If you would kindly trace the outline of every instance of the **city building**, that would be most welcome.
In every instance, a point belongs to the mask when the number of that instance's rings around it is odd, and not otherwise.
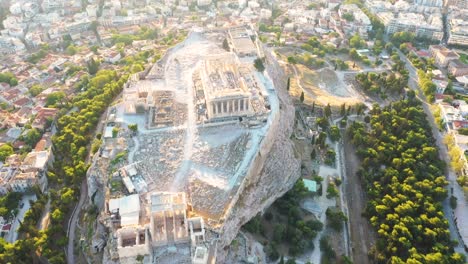
[[[449,7],[457,7],[461,9],[464,9],[468,7],[468,0],[445,0],[445,5]]]
[[[442,7],[443,5],[443,0],[415,0],[414,3],[418,5],[433,7]]]
[[[17,172],[10,181],[9,184],[12,190],[12,191],[19,192],[24,192],[28,190],[34,186],[38,183],[37,171],[32,171],[28,172]]]
[[[437,45],[431,45],[429,50],[430,50],[431,55],[434,59],[437,66],[442,67],[447,67],[448,63],[453,60],[459,59],[459,55],[455,52],[443,46]]]
[[[370,20],[366,14],[356,5],[354,4],[347,4],[343,5],[340,5],[340,7],[338,11],[338,13],[341,18],[345,15],[353,16],[352,17],[352,19],[348,22],[357,28],[364,29],[368,31],[372,30],[372,25]]]
[[[210,0],[197,0],[197,5],[202,7],[210,5],[212,1]]]
[[[252,34],[244,27],[236,27],[238,28],[233,28],[228,31],[228,38],[227,38],[229,45],[234,52],[240,57],[253,56],[257,56],[257,51],[256,42],[255,44],[251,37]]]
[[[465,0],[465,9],[457,10],[450,10],[447,16],[448,24],[447,22],[448,34],[449,34],[448,39],[448,44],[453,45],[468,46],[468,6]]]
[[[468,75],[468,64],[464,63],[461,60],[457,59],[453,59],[455,60],[451,60],[448,64],[448,69],[449,73],[456,77],[467,75]]]
[[[407,12],[394,13],[390,12],[381,12],[376,14],[378,18],[382,21],[385,26],[387,34],[393,34],[393,33],[405,31],[414,33],[418,37],[427,38],[432,40],[441,41],[443,37],[443,27],[442,18],[440,14],[423,15],[423,14]]]

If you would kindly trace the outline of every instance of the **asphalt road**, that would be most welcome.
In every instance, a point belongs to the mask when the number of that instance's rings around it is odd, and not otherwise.
[[[76,263],[75,262],[74,257],[74,245],[76,228],[82,206],[86,199],[87,193],[87,182],[85,178],[82,183],[80,193],[80,198],[78,203],[75,207],[69,222],[67,233],[68,239],[68,244],[66,252],[67,258],[67,263],[72,264]]]

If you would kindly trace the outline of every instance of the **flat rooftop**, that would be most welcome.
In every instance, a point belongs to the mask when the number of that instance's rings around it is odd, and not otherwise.
[[[228,33],[235,50],[238,52],[243,53],[249,53],[256,52],[256,47],[254,43],[250,37],[247,29],[243,27],[239,27],[228,30]]]

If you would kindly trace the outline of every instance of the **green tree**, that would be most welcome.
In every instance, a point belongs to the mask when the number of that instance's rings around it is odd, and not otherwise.
[[[100,66],[100,62],[95,60],[93,59],[95,58],[91,58],[87,63],[87,65],[88,73],[92,75],[96,74],[98,71]]]
[[[28,145],[32,148],[34,147],[41,138],[42,137],[42,133],[40,133],[40,131],[35,128],[34,128],[27,130],[26,134],[23,135],[19,138],[22,140]]]
[[[289,56],[287,57],[288,63],[293,64],[297,64],[298,62],[297,58],[293,56]]]
[[[132,124],[128,125],[128,128],[134,133],[136,133],[138,130],[138,125],[136,124]]]
[[[0,146],[0,161],[4,162],[6,158],[13,154],[14,153],[13,148],[11,145],[7,144],[4,144]]]
[[[324,113],[327,118],[328,118],[330,117],[332,113],[330,104],[329,105],[329,102],[325,108]]]
[[[258,58],[254,60],[254,67],[258,70],[256,71],[263,72],[265,69],[265,67],[263,63],[262,59]]]
[[[360,49],[365,47],[366,46],[365,41],[361,38],[359,34],[356,33],[356,34],[351,37],[349,41],[350,44],[349,44],[351,48]]]
[[[66,49],[66,53],[69,55],[74,55],[76,54],[78,50],[76,46],[72,45],[69,45]]]
[[[53,222],[59,223],[63,221],[64,217],[64,213],[57,208],[53,211],[51,217],[52,215],[52,221],[55,221]]]
[[[230,51],[230,47],[228,42],[226,38],[223,40],[223,48],[227,51],[229,52]]]
[[[340,110],[340,114],[341,116],[345,116],[346,114],[346,105],[344,102],[341,106]]]
[[[326,197],[330,199],[333,198],[338,197],[339,193],[334,183],[330,182],[328,186],[327,187],[327,193]]]
[[[112,130],[112,137],[115,138],[117,137],[119,130],[117,127],[114,127]]]
[[[324,118],[317,118],[316,121],[317,125],[323,130],[326,130],[328,128],[329,124],[328,119]]]
[[[358,54],[356,49],[354,48],[352,48],[351,50],[350,48],[349,55],[353,60],[357,61],[361,59],[360,55]]]
[[[36,84],[32,85],[29,89],[29,91],[30,95],[34,97],[38,95],[45,89],[42,85],[38,84]]]
[[[7,83],[11,86],[15,86],[19,83],[18,82],[15,76],[10,72],[3,72],[5,73],[0,73],[0,83]]]
[[[304,101],[304,93],[302,90],[300,97],[300,102],[303,103]]]
[[[93,141],[91,149],[91,151],[93,154],[97,152],[99,149],[102,143],[102,140],[95,138]]]
[[[281,243],[282,239],[283,240],[285,232],[285,228],[283,224],[275,224],[273,234],[273,240],[277,243]]]
[[[345,214],[341,211],[328,208],[326,211],[327,221],[328,225],[332,228],[337,231],[341,231],[343,228],[343,223],[347,221],[348,220]]]
[[[272,241],[273,242],[270,242],[266,248],[266,253],[268,256],[270,260],[274,261],[278,259],[280,257],[279,254],[276,243]]]
[[[353,14],[351,13],[346,13],[342,15],[342,18],[350,22],[353,21],[355,20],[353,19],[355,19]]]
[[[58,103],[62,103],[66,96],[64,92],[60,91],[56,92],[54,92],[49,94],[46,99],[46,106],[54,106],[58,104]]]
[[[340,129],[336,126],[332,126],[331,128],[330,126],[330,130],[329,132],[330,138],[332,141],[336,141],[340,140],[341,136]]]

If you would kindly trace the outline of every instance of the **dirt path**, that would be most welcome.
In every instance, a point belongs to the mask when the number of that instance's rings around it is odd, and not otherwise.
[[[367,200],[364,189],[362,187],[361,182],[356,173],[359,167],[360,162],[355,154],[355,150],[348,138],[346,136],[343,141],[344,151],[346,158],[346,165],[347,183],[345,193],[348,203],[350,227],[351,245],[353,260],[354,263],[366,264],[370,264],[370,262],[367,255],[372,245],[375,245],[375,235],[368,219],[362,216]]]

